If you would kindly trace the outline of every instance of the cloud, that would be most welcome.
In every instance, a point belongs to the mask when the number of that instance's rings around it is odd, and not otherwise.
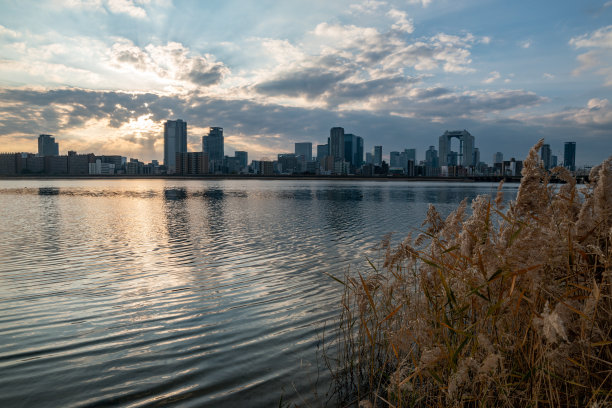
[[[79,9],[87,9],[92,10],[103,11],[103,0],[62,0],[58,2],[60,7],[74,8]]]
[[[423,6],[421,7],[426,7],[433,2],[431,1],[433,0],[408,0],[408,3],[411,4],[419,4]]]
[[[0,25],[0,38],[12,39],[16,39],[20,37],[20,33],[17,32],[6,27],[2,25]]]
[[[350,5],[349,8],[352,12],[367,13],[372,13],[384,6],[388,4],[385,1],[367,0],[360,3]]]
[[[206,87],[220,83],[230,71],[223,63],[215,61],[213,56],[206,54],[202,56],[197,55],[191,56],[189,50],[180,43],[172,42],[162,45],[156,45],[150,44],[143,48],[138,47],[128,40],[122,39],[111,46],[111,60],[117,68],[131,69],[145,73],[152,73],[160,78],[178,81],[185,81],[198,86]]]
[[[147,16],[146,11],[142,8],[135,5],[133,1],[129,0],[108,0],[107,4],[110,11],[114,13],[123,13],[135,18],[146,18]]]
[[[311,68],[307,68],[300,71],[287,72],[280,75],[278,78],[255,85],[256,92],[264,94],[276,96],[280,95],[297,97],[300,96],[305,96],[310,99],[315,98],[333,89],[337,83],[346,78],[350,74],[347,72],[336,72],[324,69]]]
[[[453,92],[445,88],[429,88],[425,90],[415,90],[408,95],[414,103],[406,103],[402,104],[408,112],[394,111],[401,115],[407,113],[412,117],[438,121],[451,118],[472,118],[476,120],[486,120],[491,117],[497,117],[501,112],[536,106],[548,100],[533,93],[520,90],[480,91]]]
[[[581,36],[573,38],[568,43],[576,48],[612,48],[612,25],[608,25],[610,26],[603,27],[591,33],[585,34]]]
[[[441,87],[432,87],[428,88],[416,88],[410,91],[409,96],[410,98],[419,100],[423,100],[431,98],[436,98],[445,95],[450,94],[452,91],[449,89]]]
[[[612,54],[609,49],[612,49],[612,25],[610,25],[596,30],[593,32],[572,38],[568,43],[578,49],[586,48],[590,50],[583,54],[578,55],[577,59],[580,64],[572,73],[577,76],[585,72],[593,71],[597,74],[603,76],[605,79],[604,85],[608,86],[612,86]]]
[[[588,101],[586,107],[567,112],[561,113],[559,116],[563,117],[565,121],[573,122],[591,127],[608,130],[612,128],[612,105],[608,99],[603,99],[593,98]]]
[[[472,72],[470,54],[471,45],[484,41],[468,33],[460,35],[439,33],[431,37],[408,39],[405,34],[414,28],[406,26],[396,26],[385,33],[371,27],[325,23],[321,23],[296,45],[286,40],[257,39],[275,64],[268,69],[260,70],[245,88],[269,98],[269,102],[288,105],[348,109],[385,109],[385,105],[406,94],[431,71],[440,70],[450,73],[463,73]],[[406,13],[393,9],[387,14],[399,24],[407,24]]]
[[[90,10],[100,12],[105,12],[107,10],[114,14],[125,14],[134,18],[143,19],[147,17],[146,10],[139,5],[149,3],[149,1],[145,0],[136,1],[132,0],[64,0],[60,2],[62,7],[85,10]]]
[[[497,80],[501,77],[500,73],[497,71],[493,71],[489,74],[490,76],[482,81],[484,83],[488,84],[492,83]]]
[[[410,34],[414,32],[414,25],[412,19],[407,19],[407,14],[403,11],[398,10],[394,8],[390,9],[387,14],[391,18],[396,22],[392,26],[393,29]]]
[[[545,73],[542,75],[544,79],[551,80],[555,78],[556,77],[552,74],[548,73]]]
[[[529,49],[532,44],[531,40],[525,40],[520,43],[520,46],[525,49]]]
[[[414,147],[418,149],[437,144],[437,137],[447,129],[466,128],[477,137],[476,144],[484,155],[502,150],[510,156],[523,157],[531,144],[541,137],[547,137],[547,142],[569,140],[579,133],[591,141],[580,145],[581,157],[593,157],[593,162],[604,160],[603,155],[611,149],[609,130],[612,124],[612,108],[607,99],[591,99],[586,106],[546,115],[527,113],[511,116],[497,114],[502,112],[534,106],[547,100],[530,92],[511,90],[491,92],[458,92],[438,86],[412,90],[398,111],[371,112],[362,110],[336,111],[325,109],[292,107],[246,100],[218,99],[193,93],[179,96],[148,93],[132,93],[69,88],[52,90],[34,89],[0,89],[0,145],[11,146],[11,150],[36,151],[36,136],[41,133],[55,134],[63,153],[68,149],[99,154],[119,154],[144,160],[159,159],[163,152],[162,124],[165,120],[181,118],[187,121],[192,149],[199,149],[199,138],[208,126],[224,126],[227,150],[248,150],[250,158],[275,157],[277,153],[291,151],[295,141],[310,141],[315,144],[324,143],[332,126],[343,126],[346,130],[364,137],[367,151],[375,144],[385,145],[385,151]]]

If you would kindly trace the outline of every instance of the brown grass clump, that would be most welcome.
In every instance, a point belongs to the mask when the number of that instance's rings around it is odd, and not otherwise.
[[[466,216],[466,200],[444,221],[431,205],[423,230],[416,239],[410,237],[393,249],[387,240],[383,245],[386,253],[382,267],[372,269],[368,275],[347,276],[343,283],[346,287],[336,345],[338,356],[328,360],[334,377],[336,393],[341,405],[410,407],[417,406],[580,406],[599,407],[612,405],[612,299],[611,286],[612,264],[612,157],[591,171],[589,184],[580,191],[567,169],[555,168],[551,175],[539,166],[538,153],[542,140],[533,147],[524,163],[523,176],[516,200],[504,209],[500,192],[494,201],[482,195],[471,202],[472,215]],[[567,182],[561,186],[548,184],[553,175]]]

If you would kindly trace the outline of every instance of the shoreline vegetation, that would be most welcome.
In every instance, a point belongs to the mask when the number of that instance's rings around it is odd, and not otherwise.
[[[421,230],[410,234],[395,247],[387,237],[381,245],[380,263],[369,261],[368,273],[346,273],[344,279],[333,278],[344,285],[339,321],[323,350],[324,361],[332,375],[332,391],[338,406],[373,407],[466,407],[566,406],[603,407],[612,403],[612,157],[591,170],[590,183],[580,187],[566,169],[556,168],[549,174],[539,164],[538,151],[543,144],[541,139],[530,151],[525,163],[516,199],[504,206],[501,185],[496,198],[480,196],[471,202],[471,215],[466,214],[466,199],[444,220],[432,205]],[[551,185],[552,176],[564,180],[565,184]]]

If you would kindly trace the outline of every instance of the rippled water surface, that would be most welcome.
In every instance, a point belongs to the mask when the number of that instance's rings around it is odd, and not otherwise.
[[[376,256],[375,246],[387,232],[397,232],[399,237],[420,225],[431,201],[446,215],[462,198],[495,193],[496,185],[471,183],[232,180],[216,181],[188,180],[0,180],[0,407],[75,406],[140,406],[174,404],[184,406],[278,406],[282,394],[284,401],[312,401],[316,384],[324,395],[328,374],[317,370],[316,354],[325,321],[329,326],[337,313],[341,286],[324,273],[341,276],[347,268],[365,268],[365,256]],[[504,187],[510,198],[516,192],[517,185]]]

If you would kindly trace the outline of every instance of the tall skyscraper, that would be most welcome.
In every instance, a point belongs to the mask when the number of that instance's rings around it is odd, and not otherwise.
[[[203,136],[202,143],[203,152],[208,154],[210,168],[213,173],[222,169],[224,157],[224,143],[223,128],[219,127],[210,127],[208,135]]]
[[[327,144],[323,144],[325,145],[317,145],[317,161],[321,162],[325,157],[329,155],[329,145]]]
[[[502,163],[503,163],[503,153],[501,152],[496,152],[493,159],[493,164]]]
[[[358,136],[356,136],[356,149],[354,155],[353,164],[357,167],[361,167],[364,162],[364,141],[362,137]]]
[[[563,166],[572,171],[576,170],[575,162],[576,146],[576,142],[566,142],[564,145],[564,161]]]
[[[438,152],[434,146],[429,146],[429,148],[426,152],[425,157],[426,171],[426,175],[430,176],[434,176],[438,174],[439,161],[438,158]]]
[[[363,138],[360,137],[353,134],[344,134],[344,160],[350,163],[352,166],[357,167],[361,166],[363,163]]]
[[[299,143],[295,143],[295,149],[294,151],[296,156],[304,156],[304,160],[307,162],[312,161],[312,143],[308,142],[301,142]]]
[[[401,162],[400,159],[400,152],[396,151],[392,151],[391,153],[390,151],[390,159],[389,166],[392,167],[403,167]]]
[[[180,119],[174,121],[168,120],[164,125],[164,164],[169,174],[173,174],[177,171],[176,162],[176,153],[183,153],[187,152],[187,123]]]
[[[235,156],[237,159],[241,170],[247,167],[248,165],[248,152],[246,151],[235,151]]]
[[[445,131],[445,133],[439,137],[439,161],[441,167],[451,165],[449,162],[449,157],[453,164],[456,160],[458,166],[469,167],[472,164],[475,139],[466,129],[462,131]],[[457,159],[454,153],[451,157],[451,138],[455,138],[459,139],[460,145],[459,152],[456,152]]]
[[[41,134],[38,138],[38,156],[59,156],[59,145],[55,142],[55,138],[50,135],[45,134]]]
[[[405,149],[404,152],[405,152],[407,157],[405,158],[408,160],[412,160],[415,164],[416,162],[416,149]]]
[[[373,151],[373,164],[376,166],[381,166],[382,164],[382,146],[374,146]]]
[[[344,160],[345,158],[344,133],[344,129],[341,127],[333,127],[330,131],[330,145],[329,143],[330,155],[335,159],[333,160],[339,159]]]
[[[547,170],[551,168],[551,160],[552,152],[549,144],[543,144],[540,151],[541,155],[541,159],[543,164],[543,167]]]
[[[472,165],[477,167],[480,162],[480,155],[479,148],[474,148],[472,161]]]

